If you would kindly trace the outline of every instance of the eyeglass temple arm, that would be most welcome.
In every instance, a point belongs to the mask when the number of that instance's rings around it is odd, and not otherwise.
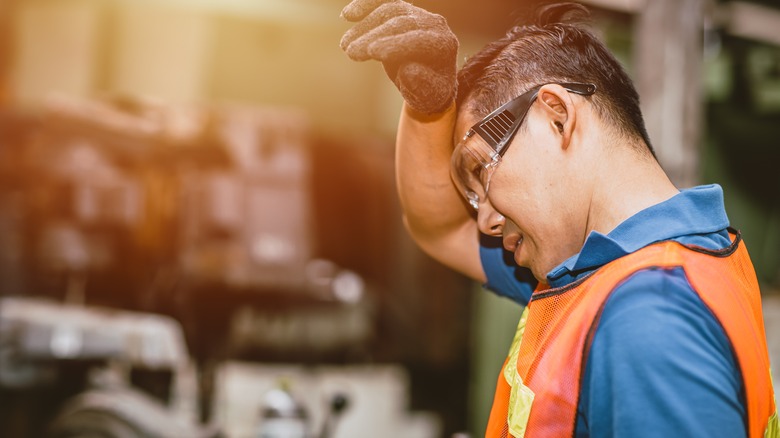
[[[519,120],[523,119],[528,109],[528,101],[533,101],[537,97],[538,90],[544,85],[540,85],[529,90],[530,94],[528,100],[522,103],[518,102],[517,105],[512,105],[512,102],[497,109],[483,119],[486,120],[493,118],[497,114],[502,112],[508,110]],[[585,96],[589,96],[595,93],[597,89],[596,85],[591,83],[584,83],[573,82],[569,83],[556,83],[570,92]],[[525,109],[520,113],[516,112],[518,107]]]
[[[523,95],[529,95],[525,102],[516,102],[516,99],[498,108],[487,116],[476,126],[470,130],[467,136],[471,134],[476,133],[482,137],[489,145],[495,149],[497,155],[501,155],[504,147],[496,147],[511,137],[517,129],[524,118],[529,106],[527,102],[535,100],[538,90],[543,86],[541,85],[531,89]],[[512,126],[505,131],[498,142],[491,135],[485,135],[485,125],[497,115],[506,111],[510,112],[516,119]],[[568,91],[579,95],[588,96],[594,94],[597,88],[595,84],[587,83],[557,83]],[[523,108],[523,112],[517,112],[518,107]]]
[[[560,83],[559,85],[566,89],[567,91],[586,96],[591,95],[595,93],[597,88],[595,84],[587,83]]]

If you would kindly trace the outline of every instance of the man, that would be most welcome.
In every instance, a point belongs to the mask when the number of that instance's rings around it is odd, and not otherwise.
[[[355,0],[342,11],[343,18],[358,23],[344,35],[340,46],[355,60],[379,59],[405,98],[397,137],[397,181],[407,228],[419,246],[441,262],[485,284],[488,289],[526,305],[515,339],[499,377],[486,437],[622,436],[749,437],[778,436],[758,287],[749,257],[737,231],[730,230],[719,185],[711,185],[680,191],[669,180],[657,162],[643,124],[638,96],[625,71],[599,40],[574,21],[588,11],[576,4],[552,5],[541,11],[534,25],[518,26],[468,60],[455,78],[458,42],[443,18],[399,0]]]

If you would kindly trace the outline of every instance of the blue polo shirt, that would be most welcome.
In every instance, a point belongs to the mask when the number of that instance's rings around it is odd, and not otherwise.
[[[746,437],[744,394],[741,376],[731,345],[718,321],[693,290],[682,270],[651,269],[637,272],[615,289],[606,302],[585,366],[579,401],[576,429],[576,437]],[[639,212],[622,223],[607,235],[591,232],[580,252],[561,263],[546,276],[551,287],[565,286],[609,262],[656,242],[671,240],[715,250],[729,246],[728,221],[720,185],[710,185],[684,190],[670,199]],[[485,287],[522,305],[527,304],[536,283],[527,269],[519,268],[497,240],[482,237],[481,259],[488,280]]]

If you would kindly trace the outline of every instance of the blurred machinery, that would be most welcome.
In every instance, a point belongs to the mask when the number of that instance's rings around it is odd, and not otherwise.
[[[34,427],[10,428],[5,432],[11,435],[50,436],[54,437],[107,436],[126,438],[141,436],[177,437],[186,436],[207,438],[217,436],[216,428],[198,426],[194,410],[195,383],[180,326],[168,317],[156,315],[60,303],[46,299],[22,297],[0,298],[0,387],[7,398],[12,394],[45,397],[42,402],[57,405],[58,415],[39,429]],[[168,377],[167,384],[141,391],[132,384],[132,373],[153,373]],[[75,395],[66,394],[62,398],[49,389],[64,385],[72,386]],[[12,413],[25,418],[24,405],[8,403]],[[86,375],[77,372],[75,381],[69,381],[74,367],[88,371]],[[9,416],[8,425],[19,421]]]
[[[174,107],[136,99],[80,100],[60,97],[50,100],[43,115],[2,114],[0,148],[0,436],[39,436],[74,437],[90,433],[110,437],[218,436],[214,416],[217,375],[228,360],[291,359],[302,362],[365,355],[375,330],[375,304],[364,277],[318,255],[312,220],[306,119],[293,111],[223,106],[210,108]],[[334,414],[347,403],[333,404]]]

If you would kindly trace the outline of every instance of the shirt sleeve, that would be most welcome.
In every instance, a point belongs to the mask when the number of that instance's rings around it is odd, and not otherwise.
[[[527,305],[533,292],[536,287],[537,283],[530,270],[518,266],[508,252],[504,250],[499,238],[481,235],[480,244],[480,257],[487,281],[483,286],[490,291],[498,295],[506,297],[523,306]]]
[[[741,375],[730,343],[722,327],[689,284],[682,269],[666,270],[639,271],[615,290],[605,304],[587,359],[578,411],[577,436],[602,437],[746,437],[744,392]]]

